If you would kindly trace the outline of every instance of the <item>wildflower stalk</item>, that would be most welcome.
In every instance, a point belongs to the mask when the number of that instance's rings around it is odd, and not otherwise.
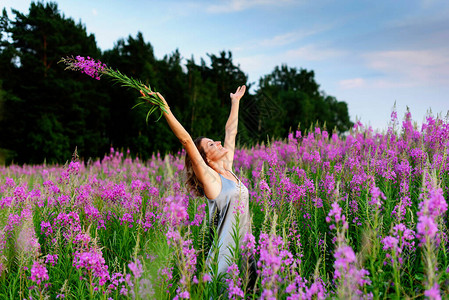
[[[325,233],[323,242],[322,253],[322,258],[318,259],[317,265],[320,264],[320,260],[322,259],[323,263],[320,265],[322,265],[321,272],[323,279],[327,275],[326,266],[326,262],[325,264],[326,258],[327,248],[326,250],[327,243],[326,238],[327,240],[327,234]],[[315,281],[318,277],[318,275],[319,275],[317,270],[315,270],[314,280],[315,278]]]
[[[143,84],[140,80],[129,77],[118,70],[114,70],[103,63],[95,60],[89,57],[86,58],[79,56],[74,57],[67,57],[63,58],[57,63],[62,63],[66,65],[65,70],[69,70],[80,71],[93,78],[99,80],[102,75],[109,77],[114,82],[119,84],[123,87],[134,89],[143,93],[141,97],[138,98],[143,99],[132,108],[145,104],[151,104],[150,108],[147,113],[146,120],[148,123],[149,116],[158,109],[160,110],[159,120],[166,111],[164,102],[153,92],[150,85]]]
[[[93,285],[92,274],[91,270],[88,271],[89,275],[89,295],[90,297],[88,298],[92,299],[94,298],[93,293]]]
[[[438,284],[437,280],[437,277],[435,273],[436,263],[436,257],[434,252],[434,247],[431,240],[426,238],[426,242],[424,248],[424,257],[425,267],[427,279],[426,290],[430,290],[435,286],[433,285]]]
[[[393,267],[394,284],[396,296],[399,300],[400,299],[401,293],[400,289],[401,285],[400,280],[400,269],[398,264],[398,260],[397,256],[396,249],[393,249],[392,253]]]
[[[336,229],[336,249],[334,254],[335,260],[334,267],[335,271],[334,276],[337,285],[337,289],[336,293],[339,299],[351,299],[352,297],[359,298],[363,293],[362,288],[371,283],[368,277],[369,272],[364,269],[357,269],[356,265],[357,261],[357,258],[345,235],[348,229],[348,224],[345,215],[341,214],[342,210],[339,206],[337,202],[333,202],[331,210],[326,218],[326,222],[331,223],[330,229]]]
[[[424,192],[420,195],[423,199],[419,206],[421,210],[418,212],[419,220],[417,226],[417,230],[418,236],[421,242],[421,247],[423,247],[424,256],[423,256],[425,271],[427,278],[425,286],[426,288],[424,295],[432,299],[440,297],[441,299],[438,281],[438,277],[436,273],[437,261],[437,251],[441,242],[441,233],[438,225],[440,218],[447,212],[447,203],[443,196],[443,190],[437,186],[437,178],[435,172],[431,175],[425,172],[424,174],[423,187]]]
[[[382,206],[382,200],[386,200],[385,195],[381,192],[379,188],[374,185],[374,181],[365,199],[366,214],[367,224],[369,228],[369,241],[370,245],[369,256],[370,261],[369,268],[372,274],[377,274],[379,271],[379,266],[376,264],[381,246],[380,245],[378,237],[380,233],[379,227],[381,223],[379,219],[380,219],[380,210]],[[373,288],[374,296],[379,297],[379,291],[376,277],[374,277],[375,284],[373,284]],[[395,289],[397,287],[395,281]],[[371,212],[374,208],[374,213]],[[371,197],[367,196],[370,195]]]
[[[218,271],[219,253],[222,245],[219,244],[219,240],[218,231],[213,227],[213,239],[211,247],[211,251],[212,255],[211,254],[210,260],[208,264],[208,271],[212,276],[212,283],[208,285],[209,288],[205,296],[213,297],[217,297],[220,293],[221,285],[221,280],[224,274],[219,274]]]

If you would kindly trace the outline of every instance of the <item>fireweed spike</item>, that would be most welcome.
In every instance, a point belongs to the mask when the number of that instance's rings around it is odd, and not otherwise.
[[[114,70],[98,60],[98,61],[88,56],[86,58],[79,55],[75,57],[67,57],[63,58],[58,62],[66,65],[65,70],[79,71],[99,81],[102,76],[107,76],[115,83],[117,83],[124,87],[131,88],[141,92],[141,101],[132,108],[134,108],[143,104],[149,104],[150,106],[145,120],[148,122],[149,116],[159,108],[160,114],[158,120],[160,119],[164,112],[166,112],[164,103],[156,93],[152,91],[150,86],[144,84],[139,80],[127,76],[118,70]]]

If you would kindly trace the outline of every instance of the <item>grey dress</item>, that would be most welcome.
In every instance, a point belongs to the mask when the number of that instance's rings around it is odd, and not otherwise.
[[[227,272],[229,265],[228,261],[231,256],[230,251],[234,246],[234,241],[232,237],[233,229],[235,225],[235,215],[238,209],[240,213],[239,220],[239,230],[240,240],[242,240],[246,233],[251,232],[251,225],[249,213],[249,195],[247,187],[242,183],[232,171],[230,171],[234,177],[238,180],[238,184],[235,182],[226,178],[219,174],[222,182],[222,189],[218,196],[214,199],[208,199],[209,209],[209,220],[210,224],[214,224],[214,214],[219,218],[215,222],[217,225],[216,229],[218,234],[219,251],[218,268],[218,274]],[[207,260],[207,265],[209,266],[214,255],[216,248],[212,246],[209,252]]]

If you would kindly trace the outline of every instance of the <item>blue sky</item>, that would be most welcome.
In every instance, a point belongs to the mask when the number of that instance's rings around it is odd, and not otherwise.
[[[153,45],[156,57],[160,58],[178,49],[184,58],[194,57],[197,63],[203,58],[208,62],[207,53],[216,54],[223,50],[231,50],[233,59],[257,86],[258,79],[263,75],[268,74],[278,65],[285,64],[292,67],[314,70],[316,79],[325,93],[347,102],[352,120],[358,119],[364,124],[380,130],[387,128],[394,102],[401,118],[408,106],[415,121],[421,123],[429,110],[444,117],[449,109],[449,0],[411,0],[407,1],[333,0],[245,0],[195,1],[167,0],[163,1],[137,0],[58,0],[58,7],[64,15],[84,24],[89,33],[94,33],[99,47],[103,50],[111,49],[116,41],[141,31],[146,41]],[[27,12],[31,1],[17,0],[2,0],[2,6],[15,8],[22,12]]]

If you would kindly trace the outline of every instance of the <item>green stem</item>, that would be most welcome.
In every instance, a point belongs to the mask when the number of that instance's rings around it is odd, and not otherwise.
[[[401,285],[400,281],[398,261],[397,257],[396,252],[397,251],[393,250],[393,264],[394,280],[395,290],[397,299],[400,299],[401,294],[400,289],[400,285]]]
[[[39,291],[39,299],[42,300],[43,299],[42,290],[40,284],[38,285]]]
[[[435,275],[434,268],[433,259],[434,255],[431,242],[430,242],[429,238],[426,238],[425,252],[426,258],[426,265],[427,269],[426,271],[428,278],[428,280],[427,289],[431,289],[433,287],[435,279]]]
[[[93,299],[93,292],[92,279],[92,275],[90,270],[89,272],[89,293],[90,299]]]

